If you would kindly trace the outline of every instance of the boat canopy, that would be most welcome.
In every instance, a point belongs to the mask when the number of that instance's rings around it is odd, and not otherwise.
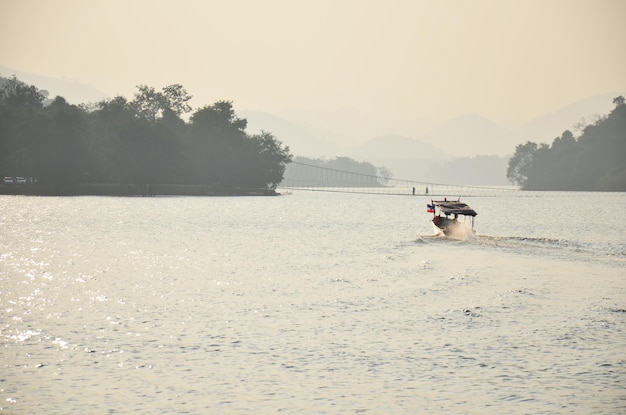
[[[441,212],[447,215],[457,214],[460,215],[470,216],[474,217],[478,213],[466,204],[458,201],[449,201],[445,200],[443,201],[432,201],[433,204],[439,208]]]

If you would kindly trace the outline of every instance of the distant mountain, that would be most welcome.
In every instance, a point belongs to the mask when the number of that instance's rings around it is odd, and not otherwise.
[[[364,142],[372,138],[390,134],[413,137],[421,135],[433,129],[437,125],[421,118],[403,119],[386,116],[369,114],[361,111],[352,109],[319,111],[290,108],[281,111],[278,115],[293,122],[307,127],[310,132],[331,142],[338,143],[342,146],[353,146]]]
[[[254,133],[263,130],[271,132],[282,142],[290,147],[293,154],[310,157],[332,157],[344,155],[361,158],[370,157],[405,160],[417,154],[416,158],[426,158],[446,156],[457,157],[469,157],[479,155],[511,156],[518,144],[530,141],[550,143],[565,130],[569,129],[577,135],[576,124],[593,122],[597,116],[609,114],[613,107],[612,98],[626,94],[617,92],[594,96],[571,104],[557,111],[537,118],[519,127],[505,127],[478,115],[468,114],[450,120],[440,125],[419,118],[403,119],[367,114],[356,110],[320,111],[297,109],[286,109],[274,115],[260,111],[238,111],[248,122],[248,132]],[[15,75],[21,80],[49,92],[49,99],[60,95],[73,104],[95,102],[106,98],[106,94],[89,85],[70,80],[47,77],[0,66],[0,76],[8,77]]]
[[[442,149],[445,153],[458,157],[482,154],[502,156],[512,154],[520,140],[518,133],[510,130],[485,118],[472,114],[466,114],[448,121],[428,134],[419,137],[420,140]]]
[[[318,138],[322,137],[327,144],[334,144],[338,151],[343,151],[340,143],[344,143],[345,151],[357,151],[356,156],[373,153],[366,148],[376,145],[371,142],[375,138],[395,136],[409,137],[425,144],[429,144],[447,155],[458,157],[467,157],[479,155],[488,155],[509,156],[513,154],[516,146],[529,140],[549,143],[567,129],[571,130],[576,134],[576,124],[582,122],[586,124],[595,120],[598,115],[607,115],[613,107],[612,99],[626,93],[610,93],[596,96],[580,101],[516,127],[506,127],[476,114],[468,114],[449,120],[443,124],[437,125],[421,119],[403,120],[379,116],[373,116],[357,111],[310,111],[293,109],[285,110],[280,113],[281,119],[305,128],[310,135]],[[386,146],[378,147],[383,153],[391,156],[388,152],[393,144],[389,142]],[[402,153],[402,158],[406,158],[413,150]],[[340,154],[331,152],[331,156]]]
[[[35,85],[39,90],[48,90],[50,99],[60,96],[64,97],[68,102],[75,105],[85,103],[96,102],[106,98],[106,94],[89,85],[82,84],[78,82],[70,80],[48,77],[34,74],[17,70],[4,66],[0,66],[0,76],[8,78],[14,75],[20,80],[29,85]]]
[[[551,143],[555,137],[560,136],[566,130],[570,130],[577,136],[576,125],[580,123],[586,125],[594,121],[599,116],[604,116],[611,112],[614,108],[613,99],[618,96],[626,94],[617,92],[594,96],[574,103],[560,109],[552,113],[537,118],[527,123],[519,128],[518,132],[521,139],[520,143],[528,141]]]
[[[446,154],[429,143],[424,142],[413,138],[396,135],[386,135],[371,139],[360,145],[351,147],[346,149],[348,155],[361,158],[387,158],[410,159],[439,159],[446,158]]]
[[[492,155],[480,155],[472,157],[451,157],[427,143],[404,137],[379,137],[352,150],[347,151],[348,156],[367,161],[378,167],[385,167],[392,172],[395,179],[436,183],[443,183],[473,185],[500,186],[511,185],[505,175],[509,157]]]
[[[320,157],[335,155],[340,154],[339,146],[332,144],[309,131],[305,126],[268,113],[257,111],[239,111],[239,115],[247,119],[248,122],[246,131],[251,134],[259,133],[262,130],[270,132],[280,141],[285,145],[289,146],[291,153],[297,156]]]
[[[370,162],[379,167],[384,167],[389,169],[393,174],[393,178],[400,179],[417,180],[424,177],[427,170],[426,166],[433,160],[442,160],[449,157],[441,151],[430,144],[408,137],[396,135],[387,135],[374,138],[359,145],[346,148],[344,154],[355,159]]]

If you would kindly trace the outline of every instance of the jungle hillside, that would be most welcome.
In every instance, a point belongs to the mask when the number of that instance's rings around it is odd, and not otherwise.
[[[611,113],[584,127],[580,136],[576,138],[571,131],[567,130],[553,140],[551,145],[529,141],[516,147],[514,155],[510,158],[507,173],[508,180],[526,190],[577,191],[626,191],[626,106],[624,97],[620,96],[613,99],[615,106]]]

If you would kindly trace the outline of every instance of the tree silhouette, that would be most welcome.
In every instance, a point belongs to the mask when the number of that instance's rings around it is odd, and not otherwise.
[[[517,146],[514,155],[509,161],[507,176],[511,182],[520,185],[523,189],[546,190],[577,190],[590,191],[599,190],[626,191],[626,106],[621,95],[612,101],[617,105],[608,116],[599,118],[593,123],[584,127],[582,134],[577,140],[570,131],[566,131],[559,137],[555,138],[551,146],[529,142]]]
[[[282,180],[286,165],[292,160],[288,149],[269,132],[253,135],[246,134],[247,121],[237,116],[231,101],[219,101],[194,111],[188,123],[180,117],[191,110],[188,102],[192,96],[179,84],[167,86],[160,91],[144,85],[139,86],[132,102],[120,96],[88,106],[69,105],[62,97],[57,97],[48,105],[44,105],[45,94],[33,86],[29,86],[14,78],[0,78],[0,174],[9,176],[26,175],[37,177],[41,185],[74,186],[80,181],[107,183],[136,184],[146,193],[152,184],[198,184],[225,189],[258,189],[273,190]]]

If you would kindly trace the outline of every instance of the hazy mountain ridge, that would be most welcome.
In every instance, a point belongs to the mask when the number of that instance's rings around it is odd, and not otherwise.
[[[605,116],[611,112],[614,108],[613,99],[618,96],[626,94],[616,92],[593,96],[583,100],[575,102],[562,108],[555,112],[538,117],[519,127],[518,131],[524,142],[529,141],[527,140],[540,142],[551,143],[555,137],[560,136],[566,130],[572,131],[574,135],[578,135],[577,124],[582,123],[586,125],[593,121],[599,116]]]
[[[238,111],[248,122],[248,129],[253,133],[262,130],[272,132],[297,155],[317,157],[322,155],[333,156],[346,151],[366,157],[370,155],[381,155],[381,136],[394,141],[383,153],[387,156],[405,158],[416,150],[428,152],[428,145],[452,157],[471,156],[480,154],[511,155],[518,144],[531,140],[548,143],[568,129],[576,133],[576,124],[609,114],[613,106],[612,99],[625,93],[616,92],[594,96],[575,102],[549,114],[538,117],[518,127],[505,127],[477,114],[466,114],[449,120],[440,125],[418,118],[407,120],[384,116],[375,116],[354,110],[328,111],[316,111],[297,109],[288,109],[276,114],[255,110],[242,110]],[[48,91],[51,99],[57,95],[63,96],[69,102],[75,104],[95,102],[106,98],[106,94],[89,85],[70,80],[48,77],[24,72],[0,65],[0,75],[7,77],[15,75],[22,81]],[[398,141],[397,136],[415,140],[420,144],[405,140]],[[392,150],[397,145],[397,152]]]
[[[247,130],[252,133],[258,133],[263,130],[268,131],[275,135],[280,141],[289,146],[292,153],[298,156],[317,157],[321,157],[341,153],[341,147],[329,142],[318,135],[312,132],[304,125],[280,117],[266,112],[258,111],[240,111],[241,116],[247,120]]]
[[[509,184],[505,176],[507,159],[514,153],[516,146],[530,140],[542,143],[550,143],[565,130],[572,130],[577,136],[577,124],[587,124],[609,113],[613,106],[612,98],[626,94],[617,92],[594,96],[575,102],[549,114],[538,117],[520,126],[506,127],[476,114],[466,114],[449,120],[439,125],[418,118],[406,120],[383,116],[374,116],[354,110],[330,111],[313,111],[298,109],[286,109],[275,114],[256,110],[242,110],[237,112],[248,121],[248,131],[255,134],[263,130],[273,133],[278,140],[289,147],[294,155],[314,158],[344,156],[366,161],[389,168],[396,178],[443,182],[454,179],[456,183],[491,185]],[[99,101],[106,98],[105,94],[91,86],[72,81],[31,74],[0,66],[0,75],[7,77],[15,74],[20,80],[49,91],[51,98],[59,94],[74,104]],[[490,165],[491,173],[485,170]]]
[[[443,159],[449,156],[443,151],[429,143],[416,139],[398,135],[390,134],[388,135],[376,137],[358,146],[351,147],[346,149],[350,154],[356,157],[373,157],[371,156],[392,158],[409,159],[419,158],[422,159]]]
[[[516,146],[529,140],[549,143],[566,130],[572,130],[576,135],[577,124],[593,122],[594,118],[608,114],[612,107],[612,99],[621,93],[611,93],[591,97],[566,106],[550,114],[544,115],[519,126],[507,127],[475,114],[466,114],[449,120],[437,126],[424,124],[421,120],[405,121],[396,126],[387,124],[390,119],[361,114],[360,122],[356,112],[351,112],[350,121],[355,127],[351,140],[346,138],[347,132],[346,119],[337,116],[333,118],[327,113],[311,112],[311,117],[306,118],[306,111],[298,110],[296,119],[266,113],[265,117],[259,118],[256,111],[243,111],[244,116],[249,114],[249,126],[260,128],[273,132],[282,141],[291,147],[294,154],[314,157],[340,155],[365,158],[382,156],[401,159],[437,156],[434,152],[451,158],[490,155],[509,157],[514,153]],[[364,126],[378,125],[368,135]],[[388,125],[388,130],[378,134],[381,125]],[[349,146],[338,144],[346,141],[354,143]],[[287,122],[290,126],[289,130],[284,128]],[[334,120],[343,120],[338,124]],[[353,137],[361,137],[360,141]]]
[[[420,140],[438,147],[451,156],[458,157],[481,154],[498,155],[502,156],[512,153],[519,139],[518,134],[492,121],[474,114],[466,114],[449,120],[431,132],[421,137]]]
[[[34,85],[41,90],[45,90],[49,92],[49,98],[52,99],[57,96],[62,96],[68,102],[75,105],[99,101],[106,98],[106,94],[91,85],[82,84],[76,81],[50,77],[34,74],[17,70],[4,66],[0,66],[0,76],[8,78],[14,75],[20,80],[30,85]]]
[[[620,94],[603,95],[578,102],[536,119],[516,128],[508,128],[474,114],[466,114],[450,120],[422,135],[412,135],[389,134],[373,137],[357,145],[346,147],[335,145],[328,139],[323,140],[297,122],[288,122],[292,130],[280,129],[276,122],[283,120],[279,117],[265,118],[259,124],[265,129],[274,132],[279,139],[291,147],[293,154],[318,157],[345,156],[368,161],[379,167],[383,166],[391,170],[395,178],[438,183],[449,183],[498,186],[511,184],[506,177],[508,161],[518,145],[530,140],[549,143],[565,130],[575,130],[577,124],[609,112],[612,105],[612,98]]]
[[[351,147],[363,143],[372,138],[391,134],[412,137],[418,137],[434,129],[438,124],[418,117],[410,119],[404,119],[396,117],[381,115],[374,115],[353,109],[331,110],[310,110],[291,108],[279,111],[276,115],[307,127],[312,133],[317,134],[329,141],[338,143],[342,146]]]

